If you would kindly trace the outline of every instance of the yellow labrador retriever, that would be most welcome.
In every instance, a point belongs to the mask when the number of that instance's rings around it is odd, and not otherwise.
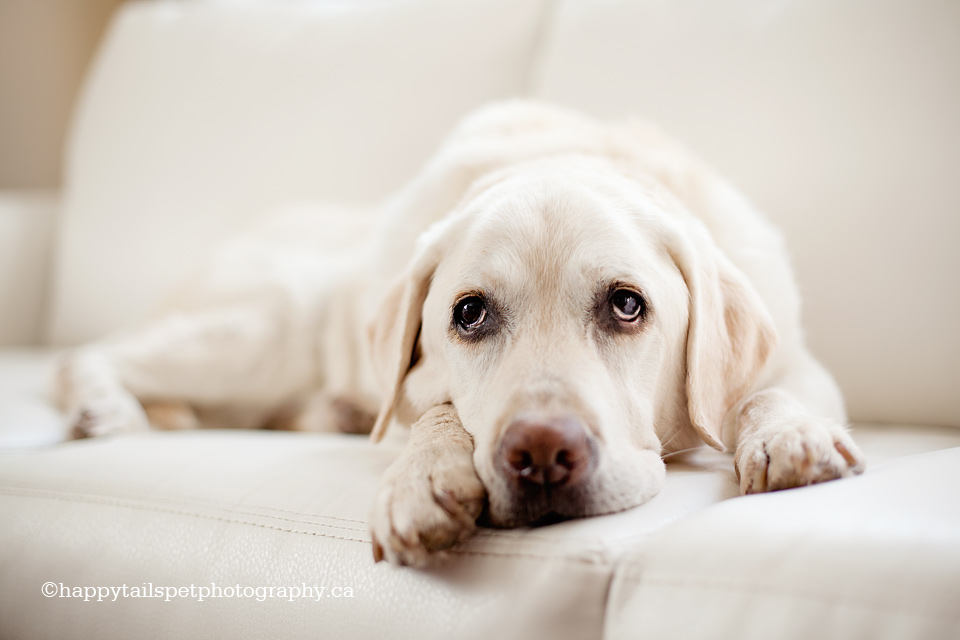
[[[374,213],[332,220],[313,210],[279,216],[220,248],[168,312],[143,329],[79,349],[67,357],[57,376],[60,400],[78,436],[213,424],[364,432],[379,440],[392,421],[412,425],[407,448],[385,475],[370,518],[375,558],[416,565],[472,533],[482,510],[494,526],[512,526],[614,512],[641,504],[657,493],[665,476],[662,456],[703,443],[732,450],[743,493],[784,489],[861,473],[864,459],[846,432],[842,398],[833,380],[804,347],[797,290],[781,237],[738,193],[673,142],[641,122],[602,124],[551,106],[509,101],[482,109],[463,121],[414,182]]]

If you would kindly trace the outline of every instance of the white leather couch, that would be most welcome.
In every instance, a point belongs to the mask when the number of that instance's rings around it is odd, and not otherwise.
[[[76,108],[61,194],[0,194],[0,342],[0,460],[0,638],[368,638],[960,638],[960,251],[960,4],[940,1],[772,0],[460,0],[293,1],[128,3],[113,22]],[[840,381],[869,468],[862,477],[768,495],[738,497],[730,456],[705,450],[670,464],[664,491],[646,505],[620,514],[528,530],[484,531],[425,572],[373,563],[365,519],[378,478],[402,445],[398,439],[374,446],[361,437],[225,430],[152,434],[63,443],[64,426],[44,395],[53,351],[138,323],[201,257],[205,246],[256,217],[299,202],[375,202],[408,179],[461,114],[489,100],[518,94],[552,100],[601,116],[644,114],[681,138],[733,180],[785,230],[803,292],[810,344]],[[280,592],[323,585],[323,597],[280,597]]]

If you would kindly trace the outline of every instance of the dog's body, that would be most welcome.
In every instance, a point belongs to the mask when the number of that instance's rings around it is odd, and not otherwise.
[[[544,105],[513,101],[486,108],[466,119],[413,183],[374,214],[358,215],[334,237],[325,218],[311,211],[277,219],[222,248],[166,315],[143,329],[77,350],[59,372],[59,396],[81,436],[134,431],[154,426],[181,428],[211,423],[381,433],[394,417],[414,426],[406,450],[385,476],[371,519],[375,556],[413,565],[469,534],[485,504],[492,524],[511,527],[554,516],[571,517],[613,512],[642,503],[658,491],[664,471],[661,455],[705,443],[733,449],[742,490],[748,493],[803,485],[861,472],[863,459],[846,432],[841,393],[803,345],[798,295],[781,237],[737,193],[670,140],[640,123],[605,125]]]

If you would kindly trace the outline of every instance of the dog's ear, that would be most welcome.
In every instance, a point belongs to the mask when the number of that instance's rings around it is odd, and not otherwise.
[[[722,431],[725,415],[753,386],[778,341],[777,333],[765,305],[746,277],[721,253],[703,228],[698,225],[691,234],[686,235],[671,248],[671,253],[686,283],[689,293],[689,319],[686,349],[686,389],[689,419],[703,440],[716,449],[723,450]]]
[[[428,294],[434,273],[442,257],[450,232],[449,228],[429,230],[425,235],[415,257],[406,271],[392,283],[368,329],[373,363],[384,393],[379,413],[370,437],[375,443],[381,440],[403,398],[403,389],[406,376],[416,362],[418,340],[421,327],[423,306]]]

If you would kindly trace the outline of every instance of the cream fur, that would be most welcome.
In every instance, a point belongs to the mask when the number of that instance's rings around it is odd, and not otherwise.
[[[409,186],[374,212],[356,215],[348,227],[311,209],[279,217],[222,247],[169,311],[143,329],[82,348],[67,359],[59,377],[60,400],[82,436],[147,429],[149,415],[177,428],[199,421],[257,427],[286,415],[295,429],[365,430],[376,413],[375,440],[395,421],[414,425],[407,450],[386,475],[370,519],[376,556],[416,565],[471,533],[485,494],[492,523],[505,526],[525,524],[531,516],[496,468],[497,445],[506,426],[520,414],[572,415],[585,424],[597,448],[598,466],[572,503],[556,507],[564,517],[610,513],[640,504],[658,492],[665,472],[661,455],[703,443],[734,450],[743,492],[787,488],[859,473],[864,460],[842,426],[845,419],[840,391],[803,345],[797,291],[781,237],[740,195],[675,143],[642,122],[603,124],[551,106],[509,101],[488,107],[467,118]],[[651,313],[640,332],[611,336],[592,320],[597,288],[627,282],[648,295]],[[509,310],[509,326],[490,339],[467,345],[451,334],[451,310],[458,295],[481,290]]]

